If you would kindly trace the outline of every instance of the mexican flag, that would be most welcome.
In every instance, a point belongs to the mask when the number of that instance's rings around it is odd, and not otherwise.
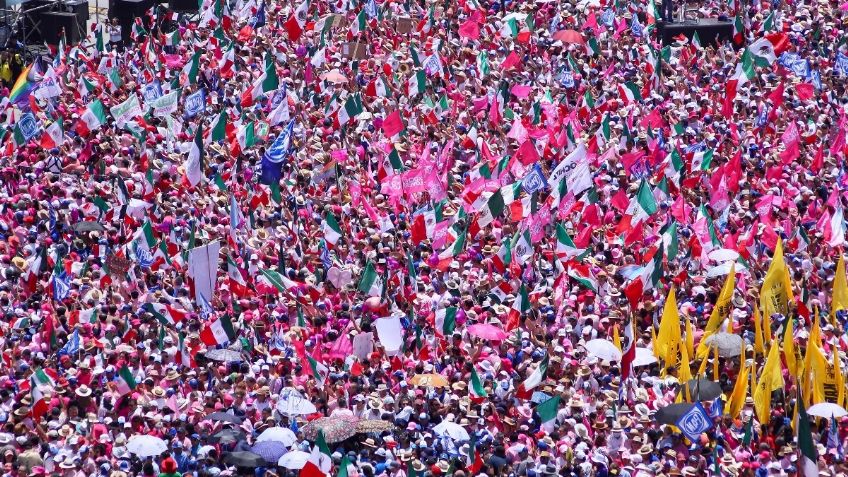
[[[539,386],[546,376],[549,360],[547,353],[538,366],[519,386],[517,390],[517,395],[520,397],[524,397],[529,398],[531,391],[538,386]]]
[[[736,15],[733,26],[733,42],[737,45],[741,45],[744,40],[744,24],[741,15]]]
[[[537,405],[536,411],[542,423],[546,423],[555,419],[557,416],[560,400],[560,396],[557,395],[542,402]]]
[[[817,449],[812,434],[810,424],[810,419],[806,411],[803,397],[799,394],[797,401],[798,405],[798,422],[797,426],[798,432],[797,438],[798,446],[801,456],[800,462],[804,476],[814,476],[819,475]]]
[[[203,177],[203,159],[204,153],[202,122],[198,127],[186,161],[184,165],[186,181],[193,187],[200,183]]]
[[[624,341],[622,344],[622,358],[620,366],[621,372],[621,380],[623,384],[632,374],[633,368],[632,364],[635,359],[635,342],[634,325],[632,319],[624,325]]]
[[[269,55],[266,55],[265,62],[265,69],[262,75],[253,83],[252,87],[245,91],[241,99],[241,106],[246,107],[250,106],[261,96],[275,90],[279,87],[279,82],[273,58]]]
[[[332,213],[328,212],[322,224],[322,230],[326,241],[334,245],[338,242],[342,235],[342,231],[337,221]]]
[[[636,194],[629,204],[626,214],[632,216],[631,223],[634,224],[653,215],[658,209],[656,201],[653,195],[653,191],[647,181],[643,180]]]
[[[202,342],[209,346],[222,345],[229,342],[233,342],[236,338],[236,334],[231,321],[227,315],[224,315],[219,318],[204,328],[199,335]]]
[[[234,48],[231,46],[222,56],[218,63],[218,68],[219,72],[222,77],[227,78],[233,74],[235,62],[235,55]]]
[[[169,46],[174,46],[174,47],[179,45],[181,39],[179,30],[178,29],[170,33],[165,34],[163,40],[164,38],[164,45]]]
[[[408,80],[407,87],[407,91],[409,96],[414,96],[418,94],[424,94],[426,87],[426,74],[423,70],[415,72],[412,77]]]
[[[28,262],[29,266],[23,276],[27,289],[30,293],[34,292],[38,281],[38,277],[43,268],[47,268],[46,249],[42,249],[42,252],[31,258]]]
[[[378,297],[382,295],[384,284],[382,279],[378,274],[371,261],[369,261],[362,275],[358,288],[362,292],[370,296]]]
[[[618,86],[620,98],[627,104],[631,104],[642,100],[640,91],[638,87],[635,83],[631,82],[626,82],[623,84]]]
[[[365,31],[367,27],[367,14],[365,8],[362,8],[353,21],[350,28],[351,34],[355,36]]]
[[[34,384],[38,386],[47,386],[52,388],[55,384],[54,380],[51,376],[47,374],[43,368],[39,367],[33,374],[31,377],[31,385]]]
[[[704,151],[700,151],[693,154],[692,165],[692,170],[695,171],[696,170],[705,171],[709,170],[714,154],[714,150],[709,148]]]
[[[142,306],[142,309],[154,315],[161,323],[173,326],[183,321],[189,313],[184,310],[180,310],[171,306],[158,303],[147,303]]]
[[[364,109],[361,100],[361,96],[358,94],[349,95],[342,107],[338,109],[337,115],[338,127],[341,127],[348,123],[351,119],[362,113]]]
[[[277,289],[279,292],[284,293],[294,289],[298,287],[298,283],[288,278],[276,271],[267,269],[258,269],[261,275],[260,278],[265,282]]]
[[[117,388],[118,393],[123,396],[129,393],[136,388],[136,382],[134,377],[132,373],[128,367],[125,365],[119,370],[116,382]]]
[[[776,61],[778,56],[782,54],[789,46],[788,36],[784,33],[767,34],[749,45],[748,49],[754,57],[754,61],[760,66],[770,66]]]
[[[40,422],[41,417],[48,413],[50,408],[49,401],[39,387],[39,383],[35,380],[35,374],[30,379],[31,397],[32,401],[31,410],[33,420],[37,423]]]
[[[746,49],[739,63],[738,63],[734,74],[726,84],[726,92],[725,101],[723,109],[723,113],[725,117],[729,117],[733,110],[732,107],[739,87],[753,79],[755,74],[753,56],[750,51]]]
[[[200,63],[200,55],[202,52],[198,50],[194,52],[190,60],[186,63],[181,71],[179,78],[180,85],[191,84],[196,84]]]
[[[311,453],[303,467],[300,471],[299,477],[326,477],[332,467],[332,462],[331,453],[325,439],[323,430],[319,430]]]
[[[435,329],[438,334],[443,337],[448,337],[452,335],[456,326],[456,319],[457,307],[449,307],[437,310],[435,314],[434,323]]]
[[[484,388],[483,383],[478,374],[476,370],[476,367],[472,367],[470,387],[469,388],[473,397],[480,398],[486,398],[487,394]]]
[[[57,147],[63,144],[65,140],[62,118],[59,118],[48,126],[45,130],[41,138],[41,147],[45,149],[49,149]]]
[[[289,17],[283,25],[288,33],[289,39],[294,42],[298,41],[303,32],[306,25],[307,16],[309,4],[307,0],[303,0],[297,8],[292,16]],[[319,30],[316,24],[316,30]]]
[[[218,114],[209,126],[209,133],[208,140],[214,142],[226,140],[227,121],[228,117],[225,111]]]
[[[493,258],[493,265],[498,272],[502,274],[511,263],[512,256],[511,249],[511,241],[507,238],[498,250],[497,254]]]
[[[504,329],[509,332],[519,327],[521,317],[530,309],[530,303],[527,289],[522,282],[518,295],[514,300],[508,314],[507,322]]]
[[[91,132],[97,129],[102,125],[106,123],[107,118],[105,109],[103,103],[99,100],[95,100],[87,106],[86,110],[80,117],[77,127],[77,132],[81,135],[87,135]]]
[[[379,97],[387,97],[391,91],[389,86],[382,75],[379,75],[367,85],[365,92],[366,96]]]
[[[581,249],[576,247],[568,233],[561,223],[558,223],[556,230],[557,242],[556,255],[560,260],[565,261],[578,256],[584,253],[586,249]]]
[[[329,370],[324,364],[320,363],[315,359],[311,356],[307,355],[308,360],[312,376],[317,382],[319,387],[323,387],[324,383],[329,372]]]
[[[227,258],[227,269],[229,285],[229,289],[231,293],[239,297],[249,296],[250,290],[237,265],[229,255]]]
[[[71,316],[75,319],[75,323],[90,324],[96,322],[98,318],[97,307],[94,307],[84,310],[73,311]]]
[[[580,285],[596,293],[598,284],[588,265],[573,263],[569,267],[568,272],[568,276],[574,280]]]

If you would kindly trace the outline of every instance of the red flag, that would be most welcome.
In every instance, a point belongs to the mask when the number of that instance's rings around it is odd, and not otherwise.
[[[643,285],[640,277],[635,278],[637,279],[631,281],[624,289],[624,293],[628,300],[630,304],[631,309],[635,310],[641,300],[643,292]]]
[[[466,21],[459,27],[458,32],[461,37],[469,38],[475,40],[479,39],[480,35],[480,27],[478,22],[470,18]]]
[[[412,225],[411,230],[411,238],[414,244],[417,245],[427,238],[425,218],[423,214],[419,214],[415,219]]]
[[[768,96],[768,97],[772,102],[774,109],[776,109],[783,104],[784,84],[782,81]]]
[[[517,155],[524,166],[527,166],[535,163],[539,160],[539,156],[533,143],[531,139],[527,139],[524,143],[522,143],[517,152]]]
[[[383,122],[382,127],[384,135],[388,138],[392,137],[398,134],[404,130],[404,126],[399,112],[400,111],[396,110],[387,116]]]
[[[803,101],[804,100],[808,100],[814,97],[814,85],[807,83],[800,83],[795,86],[796,93],[799,99]]]
[[[501,69],[505,71],[521,63],[521,59],[516,52],[512,51],[503,62],[501,65]]]
[[[810,165],[810,170],[813,174],[817,174],[823,166],[823,156],[824,144],[821,144],[817,152],[813,161]]]
[[[629,205],[629,199],[624,189],[622,188],[613,196],[611,201],[612,205],[622,212],[626,211]]]
[[[294,14],[284,23],[284,27],[288,33],[289,38],[292,42],[296,42],[301,36],[303,31]]]
[[[308,460],[300,470],[299,477],[327,477],[327,475],[314,463]]]

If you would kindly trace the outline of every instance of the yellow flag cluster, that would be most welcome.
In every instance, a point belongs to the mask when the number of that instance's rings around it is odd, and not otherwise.
[[[831,316],[835,316],[836,312],[844,309],[848,309],[848,283],[846,283],[846,273],[844,261],[844,257],[840,256],[833,283],[831,310]]]
[[[729,400],[728,414],[734,419],[737,417],[743,408],[747,394],[749,377],[748,368],[745,364],[745,345],[743,342],[740,358],[740,371]]]
[[[770,350],[761,374],[753,393],[754,406],[757,417],[760,422],[768,422],[770,414],[771,393],[775,390],[785,386],[781,372],[780,359],[778,346],[772,346]]]
[[[705,343],[706,339],[718,331],[721,324],[729,314],[732,308],[732,300],[735,287],[735,264],[733,264],[723,286],[706,326],[697,350],[697,357],[702,358],[708,354],[708,348]]]
[[[788,317],[789,304],[793,299],[789,271],[784,260],[782,240],[779,237],[769,269],[764,279],[760,294],[760,306],[763,316],[769,319],[773,314],[778,313]]]
[[[676,299],[676,293],[673,287],[669,292],[665,303],[658,333],[654,341],[654,349],[657,356],[665,361],[666,368],[674,366],[678,363],[678,356],[681,346],[681,342],[680,319]],[[687,358],[686,364],[687,368],[689,364]]]

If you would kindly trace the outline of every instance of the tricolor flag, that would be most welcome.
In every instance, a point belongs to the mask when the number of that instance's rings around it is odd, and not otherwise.
[[[265,61],[265,69],[262,75],[253,83],[252,87],[246,90],[241,99],[241,107],[251,106],[260,96],[275,90],[279,87],[279,81],[274,60],[272,56],[266,54]]]
[[[505,331],[511,331],[519,327],[521,318],[530,308],[530,303],[527,289],[522,282],[518,296],[516,296],[508,313],[507,322],[505,326]]]
[[[233,342],[236,338],[236,334],[231,321],[227,315],[223,315],[213,322],[209,324],[200,332],[199,336],[202,342],[208,346],[222,345],[229,342]]]
[[[434,321],[435,329],[438,334],[443,337],[450,337],[455,330],[456,324],[456,319],[457,307],[449,307],[447,308],[443,308],[436,311]]]
[[[556,252],[558,258],[563,261],[567,261],[584,253],[586,249],[577,248],[566,230],[561,223],[556,226],[557,245]]]
[[[547,353],[536,368],[519,386],[517,390],[517,395],[529,397],[531,391],[541,384],[541,383],[546,377],[549,359]]]
[[[487,395],[482,381],[476,370],[476,366],[472,366],[471,376],[470,383],[470,391],[472,396],[478,398],[485,398]]]
[[[203,177],[203,160],[204,156],[203,133],[202,122],[198,127],[186,161],[184,165],[186,181],[193,187],[200,183]]]
[[[103,103],[99,100],[95,100],[87,106],[86,110],[80,117],[77,127],[77,131],[79,134],[84,136],[97,129],[102,125],[106,123],[107,117]]]
[[[374,267],[371,261],[369,261],[366,266],[365,270],[364,270],[358,286],[358,290],[370,296],[378,297],[382,296],[384,285],[383,281]]]
[[[122,396],[127,394],[136,388],[136,382],[133,374],[125,364],[118,372],[117,378],[115,382],[116,384],[117,392]]]
[[[178,323],[182,322],[187,316],[189,312],[172,307],[173,306],[157,303],[147,303],[142,306],[142,309],[150,313],[163,324],[174,326]]]
[[[237,265],[229,255],[227,258],[227,269],[229,285],[229,289],[231,293],[239,297],[242,297],[250,295],[250,290],[240,270]]]
[[[326,378],[329,372],[329,370],[324,364],[320,363],[311,356],[307,355],[308,360],[312,376],[317,382],[319,387],[323,387]]]
[[[338,242],[342,235],[342,230],[333,214],[328,211],[322,224],[322,230],[326,241],[334,245]]]
[[[635,83],[631,82],[626,82],[618,86],[620,98],[627,104],[631,104],[642,100],[640,91],[638,87]]]

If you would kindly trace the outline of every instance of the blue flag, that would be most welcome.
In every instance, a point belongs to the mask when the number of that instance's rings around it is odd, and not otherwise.
[[[548,185],[547,181],[541,169],[537,163],[531,170],[522,180],[522,187],[527,194],[532,194],[535,192],[545,189]]]
[[[848,56],[847,56],[841,52],[838,52],[835,59],[834,66],[834,71],[841,76],[848,76]]]
[[[255,16],[250,19],[250,23],[253,28],[258,28],[265,25],[266,23],[265,2],[263,1],[260,5]]]
[[[682,415],[675,424],[687,438],[693,442],[698,442],[700,435],[713,427],[713,420],[700,402],[696,402],[691,409]]]
[[[70,280],[66,273],[62,272],[61,274],[53,276],[53,296],[54,300],[61,301],[65,299],[70,293]]]
[[[261,173],[260,182],[267,185],[273,184],[278,182],[282,175],[282,166],[284,161],[290,153],[291,141],[293,132],[294,120],[291,120],[283,133],[279,135],[272,145],[265,153],[262,158],[261,163],[262,168]]]
[[[191,118],[205,111],[206,98],[205,97],[205,88],[201,88],[199,91],[186,97],[184,108],[186,118]]]
[[[75,329],[65,345],[61,349],[58,354],[74,355],[78,353],[80,349],[80,338],[78,329]]]

